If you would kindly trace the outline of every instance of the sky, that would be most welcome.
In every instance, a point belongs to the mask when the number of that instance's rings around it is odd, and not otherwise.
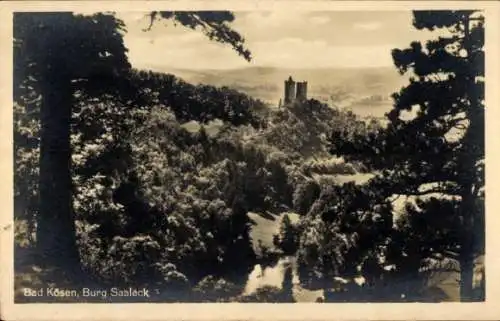
[[[354,68],[379,67],[393,66],[390,51],[394,48],[406,48],[412,41],[429,38],[425,31],[416,30],[411,24],[412,16],[410,11],[355,11],[327,11],[319,12],[286,10],[288,11],[268,11],[234,12],[235,19],[230,25],[246,39],[245,43],[252,53],[253,59],[249,64],[228,46],[211,41],[199,31],[195,31],[179,26],[175,27],[171,22],[159,21],[155,23],[150,31],[143,31],[150,23],[144,12],[121,12],[116,15],[126,23],[125,45],[129,48],[129,60],[135,68],[149,68],[157,66],[192,70],[215,69],[233,69],[253,66],[287,68],[325,68],[329,67]]]

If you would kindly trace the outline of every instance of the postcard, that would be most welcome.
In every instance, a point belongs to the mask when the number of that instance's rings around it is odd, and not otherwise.
[[[498,273],[497,203],[499,115],[499,4],[494,2],[356,1],[8,1],[2,3],[1,156],[2,185],[1,263],[1,313],[4,320],[170,319],[175,320],[498,319]]]

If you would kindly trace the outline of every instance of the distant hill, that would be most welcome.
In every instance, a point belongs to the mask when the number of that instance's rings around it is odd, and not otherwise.
[[[384,68],[361,68],[357,69],[345,68],[299,69],[290,69],[266,67],[254,67],[226,70],[192,70],[180,69],[158,66],[150,66],[151,70],[173,74],[193,84],[208,84],[216,86],[227,86],[238,90],[276,106],[283,95],[284,80],[291,76],[297,81],[308,80],[308,96],[344,108],[349,108],[359,115],[381,117],[392,106],[391,94],[397,91],[407,82],[406,78],[398,74],[395,68],[390,67]]]

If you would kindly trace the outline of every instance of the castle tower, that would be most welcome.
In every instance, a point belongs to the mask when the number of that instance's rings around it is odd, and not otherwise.
[[[307,99],[307,82],[305,81],[301,82],[297,82],[297,94],[296,99],[299,101],[306,101]]]
[[[286,105],[291,103],[294,101],[296,96],[295,85],[296,84],[292,77],[290,76],[288,80],[285,81],[285,86],[284,101],[284,105]]]

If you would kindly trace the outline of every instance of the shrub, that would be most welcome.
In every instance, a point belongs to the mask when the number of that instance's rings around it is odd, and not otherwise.
[[[79,239],[84,241],[79,243],[83,266],[105,281],[116,283],[130,283],[134,284],[138,282],[154,282],[154,275],[164,274],[158,268],[156,264],[160,257],[160,247],[157,241],[155,241],[149,236],[137,236],[130,238],[126,238],[115,236],[109,244],[98,238],[91,238],[85,237]],[[86,237],[89,233],[85,232]]]
[[[226,280],[222,278],[218,278],[210,275],[201,280],[193,289],[194,297],[195,301],[210,302],[218,301],[219,302],[230,301],[234,298],[238,296],[242,289],[242,288],[237,286],[233,283]]]
[[[273,237],[273,241],[276,247],[282,250],[285,255],[293,255],[297,250],[299,243],[300,234],[300,230],[298,226],[292,223],[289,216],[285,214],[280,224],[279,233]]]
[[[297,185],[293,194],[293,207],[295,211],[302,215],[306,214],[314,203],[320,196],[321,189],[318,183],[314,180],[310,179],[307,179],[302,181]]]

